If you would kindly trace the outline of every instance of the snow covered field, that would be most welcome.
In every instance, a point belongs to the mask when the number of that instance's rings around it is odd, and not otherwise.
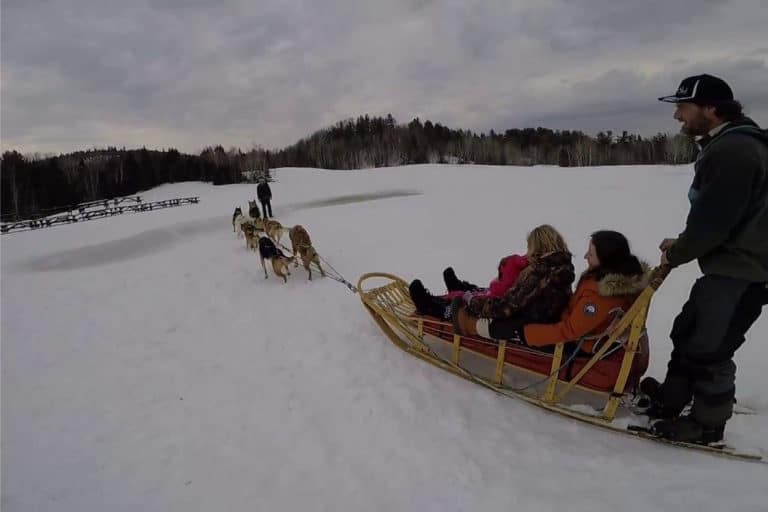
[[[412,510],[416,511],[549,510],[626,510],[764,511],[768,506],[768,466],[725,460],[601,431],[499,396],[401,353],[380,333],[353,293],[328,278],[308,282],[301,267],[284,284],[272,275],[265,281],[257,256],[232,234],[231,211],[255,196],[255,185],[218,186],[189,183],[163,186],[141,194],[146,201],[199,194],[201,204],[2,236],[2,511]],[[409,279],[420,277],[435,292],[441,291],[441,269],[452,264],[461,277],[484,284],[491,278],[501,255],[525,251],[525,233],[538,223],[552,223],[565,235],[580,273],[588,234],[603,227],[624,232],[638,255],[656,265],[659,241],[682,230],[692,167],[528,168],[468,166],[412,166],[350,172],[281,168],[273,185],[275,215],[284,225],[305,225],[319,253],[351,282],[366,271],[387,271]],[[737,398],[760,414],[733,418],[726,433],[728,443],[768,453],[768,314],[763,314],[737,356]],[[652,354],[650,374],[662,377],[671,345],[666,335],[699,270],[693,263],[675,271],[656,295],[649,320]]]

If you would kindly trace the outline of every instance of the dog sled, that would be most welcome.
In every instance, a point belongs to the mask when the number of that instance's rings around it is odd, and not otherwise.
[[[464,336],[454,333],[452,324],[435,318],[418,314],[409,294],[407,282],[395,275],[377,272],[364,274],[359,278],[357,287],[362,303],[382,332],[400,349],[439,368],[501,394],[580,421],[625,434],[741,460],[766,462],[760,454],[740,452],[729,446],[710,446],[665,440],[652,434],[647,416],[642,415],[634,406],[635,390],[649,363],[649,342],[645,325],[652,297],[669,272],[669,267],[657,267],[652,272],[649,284],[627,311],[616,311],[611,325],[603,332],[590,337],[558,344],[545,350],[530,347],[517,340],[491,340],[475,336]],[[590,351],[581,350],[587,340],[592,341]]]

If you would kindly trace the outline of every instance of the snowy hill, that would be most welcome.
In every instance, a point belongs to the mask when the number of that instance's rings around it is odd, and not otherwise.
[[[257,256],[232,234],[231,211],[255,197],[255,185],[218,186],[189,183],[163,186],[142,194],[145,201],[199,195],[197,205],[2,236],[2,511],[423,510],[625,510],[765,511],[768,466],[724,460],[597,430],[496,395],[401,353],[379,332],[354,294],[330,278],[308,281],[301,267],[284,284],[272,275],[265,281]],[[525,234],[538,223],[551,223],[564,233],[581,272],[588,235],[599,228],[625,232],[638,256],[657,264],[659,240],[679,233],[685,220],[691,166],[583,168],[451,166],[412,166],[349,172],[281,168],[272,187],[274,215],[285,225],[303,224],[320,254],[351,282],[366,271],[387,271],[409,279],[419,277],[436,292],[441,291],[441,269],[451,264],[463,278],[483,283],[491,279],[500,256],[525,250]],[[728,425],[727,442],[768,453],[768,380],[768,314],[763,314],[737,356],[737,398],[759,415],[735,417]],[[655,296],[649,320],[652,356],[649,373],[662,378],[671,345],[666,335],[699,270],[693,263],[675,271]]]

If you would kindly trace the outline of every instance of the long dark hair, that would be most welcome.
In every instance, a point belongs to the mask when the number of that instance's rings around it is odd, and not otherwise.
[[[582,277],[592,277],[598,280],[608,274],[636,275],[644,273],[643,268],[637,257],[631,253],[628,240],[624,235],[618,232],[609,230],[602,230],[592,233],[590,240],[594,246],[599,262],[598,267],[588,270]]]

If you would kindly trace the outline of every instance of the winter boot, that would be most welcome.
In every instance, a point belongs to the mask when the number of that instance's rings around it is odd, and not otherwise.
[[[640,391],[649,398],[653,402],[662,402],[662,383],[656,379],[652,377],[646,377],[641,380],[639,387]]]
[[[458,291],[473,291],[478,289],[478,287],[466,281],[460,281],[457,277],[452,267],[449,267],[444,270],[443,275],[446,288],[449,292]]]
[[[714,427],[705,426],[699,423],[689,416],[682,416],[677,418],[657,421],[652,427],[652,431],[657,435],[668,440],[707,445],[713,443],[721,442],[724,436],[725,425]]]
[[[441,299],[430,294],[421,281],[416,278],[409,286],[409,292],[418,313],[435,317],[444,320],[450,317],[450,309],[447,300]]]
[[[652,377],[644,377],[641,381],[638,387],[638,391],[639,398],[637,401],[637,407],[644,409],[660,408],[663,403],[661,393],[661,383],[656,379]]]
[[[673,412],[665,411],[663,407],[663,384],[653,377],[644,377],[639,384],[639,390],[642,396],[635,404],[640,409],[646,409],[643,413],[653,419],[669,419],[677,416],[678,412]],[[734,396],[733,403],[735,404],[738,402]]]
[[[679,411],[671,412],[664,409],[663,392],[663,384],[653,377],[646,377],[639,383],[639,390],[642,397],[636,402],[636,407],[644,414],[653,419],[671,419],[678,416]]]

